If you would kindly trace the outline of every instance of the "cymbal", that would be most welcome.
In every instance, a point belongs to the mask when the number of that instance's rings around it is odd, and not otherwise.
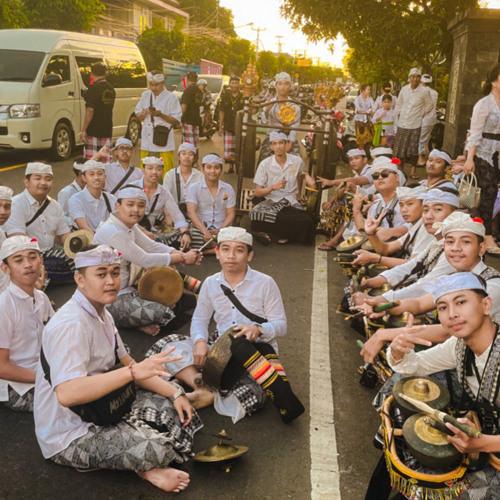
[[[74,259],[77,253],[81,251],[90,245],[93,239],[94,235],[91,231],[83,229],[71,233],[66,239],[64,243],[64,252],[69,258]]]
[[[417,460],[424,466],[441,469],[446,468],[453,468],[459,465],[464,456],[447,440],[447,435],[439,429],[427,424],[429,417],[424,413],[418,413],[409,417],[405,422],[403,426],[403,435],[408,447]]]
[[[371,289],[368,293],[368,295],[373,297],[382,295],[392,289],[389,283],[385,283],[380,287]]]
[[[373,252],[373,246],[369,240],[367,240],[361,245],[361,249],[364,250],[371,252]]]
[[[403,399],[398,396],[402,393],[413,398],[426,403],[434,409],[445,410],[449,404],[450,400],[450,395],[446,386],[428,377],[417,377],[413,376],[400,379],[395,384],[393,390],[393,394],[397,405],[406,416],[412,415],[419,412],[415,407]]]
[[[388,267],[377,263],[373,263],[368,266],[367,271],[368,277],[375,277],[377,276],[384,271],[388,269]]]
[[[361,246],[368,239],[364,236],[358,235],[354,235],[341,242],[336,248],[336,252],[352,252],[360,248]]]
[[[389,315],[384,322],[386,327],[390,328],[394,328],[405,327],[408,321],[410,313],[406,311],[401,314],[394,316]],[[425,322],[421,316],[415,316],[413,324],[415,326],[423,324]]]
[[[219,437],[219,443],[210,447],[206,450],[196,453],[193,457],[195,461],[204,462],[219,462],[239,457],[248,451],[249,447],[243,446],[231,445],[224,443],[225,438],[230,440],[225,430],[223,430],[215,437]]]

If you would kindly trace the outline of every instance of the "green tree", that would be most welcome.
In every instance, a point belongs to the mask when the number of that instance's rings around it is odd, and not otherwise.
[[[181,30],[183,22],[178,20],[171,31],[167,31],[162,19],[157,18],[153,22],[151,28],[145,29],[138,38],[137,43],[146,63],[147,69],[162,69],[162,58],[184,61],[184,46],[185,38]]]
[[[255,60],[255,55],[252,44],[248,40],[236,38],[231,38],[228,44],[226,59],[224,65],[224,72],[229,75],[234,74],[240,76],[247,66],[249,62]]]
[[[29,19],[30,27],[35,28],[42,28],[82,32],[89,32],[94,22],[99,16],[105,12],[105,5],[99,0],[21,0],[23,5],[23,9]]]
[[[16,29],[27,27],[29,23],[28,19],[25,14],[23,7],[19,0],[2,0],[0,3],[0,29],[7,29],[11,28]]]
[[[199,64],[201,59],[206,59],[220,64],[224,64],[227,52],[227,44],[208,37],[201,37],[187,36],[185,38],[186,42],[182,61],[194,64]]]
[[[209,28],[219,28],[227,37],[236,37],[236,33],[234,32],[233,15],[230,9],[223,7],[219,7],[219,0],[179,0],[180,8],[190,14],[190,24],[199,25]]]
[[[273,76],[277,73],[278,67],[278,60],[271,51],[262,51],[258,53],[257,68],[264,78],[269,78]]]
[[[440,65],[449,66],[452,46],[451,38],[447,30],[447,24],[460,11],[477,5],[477,0],[347,0],[341,2],[337,0],[284,0],[283,12],[292,22],[293,26],[300,29],[313,40],[334,39],[338,33],[343,35],[352,51],[348,59],[348,68],[353,77],[360,81],[374,82],[389,79],[405,81],[409,67],[417,65],[427,72],[434,73]]]

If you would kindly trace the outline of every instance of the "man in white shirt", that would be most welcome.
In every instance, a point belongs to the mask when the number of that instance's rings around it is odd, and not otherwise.
[[[43,261],[40,255],[40,249],[36,240],[23,235],[17,235],[6,240],[0,250],[1,270],[10,277],[10,282],[6,291],[0,295],[0,309],[2,313],[2,327],[0,331],[0,401],[15,411],[33,411],[33,401],[36,370],[38,362],[43,328],[54,312],[49,299],[43,292],[36,289],[36,283],[42,271]]]
[[[439,188],[445,188],[452,191],[457,189],[457,188],[452,179],[447,179],[447,173],[450,168],[451,162],[451,157],[444,151],[434,149],[429,154],[425,165],[427,178],[419,182],[420,185],[424,186],[428,189]]]
[[[421,70],[417,68],[411,68],[409,75],[409,84],[405,85],[401,90],[396,104],[395,111],[398,117],[398,128],[395,137],[393,149],[394,155],[401,160],[403,164],[407,161],[411,166],[410,178],[415,179],[419,179],[415,171],[417,164],[419,143],[423,117],[432,110],[433,105],[429,89],[420,85],[421,74]]]
[[[66,222],[68,226],[72,226],[73,222],[69,212],[69,200],[73,195],[82,191],[85,186],[85,182],[81,170],[82,165],[88,160],[86,157],[78,157],[73,164],[73,171],[75,175],[75,180],[70,184],[61,189],[58,194],[57,200],[64,213]]]
[[[12,210],[10,218],[5,224],[4,229],[8,237],[19,234],[23,234],[37,239],[44,258],[44,265],[50,280],[56,283],[73,281],[74,266],[72,260],[66,256],[61,245],[70,234],[70,228],[66,222],[64,214],[58,202],[48,196],[54,184],[52,166],[39,162],[27,163],[24,181],[26,189],[21,193],[15,196],[12,201]]]
[[[175,316],[173,309],[167,306],[154,302],[142,299],[138,294],[134,285],[137,277],[131,271],[131,264],[146,269],[158,266],[169,266],[173,264],[200,264],[202,256],[195,250],[184,253],[151,239],[138,227],[138,222],[145,216],[147,197],[143,190],[136,186],[129,186],[118,191],[115,211],[96,231],[93,242],[97,244],[106,244],[118,250],[121,254],[120,266],[121,286],[117,300],[108,306],[117,326],[125,328],[136,328],[149,335],[156,335],[160,332],[160,328],[168,324]]]
[[[0,186],[0,250],[3,243],[6,239],[6,235],[2,227],[8,219],[10,217],[12,201],[13,191],[12,189],[6,186]],[[0,295],[7,288],[9,281],[9,276],[0,269]]]
[[[172,346],[176,346],[175,352],[184,356],[180,361],[166,364],[167,370],[194,390],[187,395],[196,409],[213,403],[219,413],[233,417],[233,422],[253,413],[263,405],[266,396],[262,388],[262,382],[257,382],[250,369],[242,376],[243,370],[226,384],[231,385],[229,393],[212,390],[203,385],[200,371],[209,369],[205,363],[211,347],[224,332],[231,328],[237,329],[232,343],[245,339],[252,343],[261,352],[269,345],[278,352],[277,338],[286,335],[287,322],[279,288],[271,277],[250,268],[249,264],[253,256],[252,237],[244,228],[228,227],[219,231],[217,257],[223,270],[204,281],[193,317],[190,337],[179,335],[168,336],[156,343],[147,355],[163,351]],[[300,404],[290,409],[288,416],[291,420],[301,413]],[[209,335],[209,327],[212,316],[216,324],[217,335]],[[268,365],[259,365],[262,373],[269,369],[269,374],[275,372],[274,368]],[[274,366],[278,373],[281,368],[275,362]]]
[[[164,174],[173,168],[173,152],[175,149],[174,132],[174,128],[179,126],[182,114],[181,106],[177,97],[165,88],[165,77],[161,71],[155,70],[147,74],[149,89],[143,93],[140,100],[135,109],[136,117],[143,122],[142,126],[141,145],[141,158],[157,154],[162,157],[164,161]],[[155,144],[153,140],[154,136],[153,132],[156,126],[162,126],[169,129],[168,139],[164,145]]]
[[[106,175],[106,166],[101,162],[94,160],[88,160],[82,167],[82,172],[86,185],[84,189],[79,193],[75,194],[69,201],[70,214],[74,225],[77,229],[83,229],[94,232],[101,223],[108,218],[112,212],[116,202],[116,197],[104,191]]]
[[[434,89],[430,87],[432,80],[432,76],[428,74],[424,74],[421,78],[421,85],[429,91],[433,106],[431,110],[426,113],[423,118],[418,150],[419,157],[418,158],[418,164],[425,164],[425,156],[427,144],[432,132],[434,126],[436,122],[436,110],[438,98],[438,92]]]
[[[259,163],[253,182],[255,186],[255,197],[265,197],[265,200],[255,205],[250,212],[251,226],[253,231],[258,234],[261,239],[270,233],[276,235],[279,244],[286,244],[290,242],[311,243],[315,235],[315,229],[313,219],[310,214],[306,212],[301,204],[303,182],[306,175],[305,165],[301,157],[287,152],[287,137],[284,133],[272,131],[269,136],[270,146],[274,154]],[[314,181],[309,178],[309,182],[315,185]]]

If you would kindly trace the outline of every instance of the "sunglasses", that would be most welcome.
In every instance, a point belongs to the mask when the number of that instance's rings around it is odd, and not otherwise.
[[[394,173],[395,172],[385,171],[384,172],[378,173],[374,173],[372,176],[373,180],[378,180],[380,177],[384,179],[389,177],[388,176],[392,173]]]

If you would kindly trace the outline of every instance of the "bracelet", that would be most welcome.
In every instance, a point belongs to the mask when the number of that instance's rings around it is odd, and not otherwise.
[[[378,264],[380,264],[383,256],[381,254],[378,262]]]
[[[133,368],[133,364],[135,364],[135,361],[131,361],[128,366],[129,369],[132,377],[132,380],[135,381],[135,373]]]
[[[365,234],[368,236],[372,236],[376,234],[374,233],[369,233],[365,231]]]

